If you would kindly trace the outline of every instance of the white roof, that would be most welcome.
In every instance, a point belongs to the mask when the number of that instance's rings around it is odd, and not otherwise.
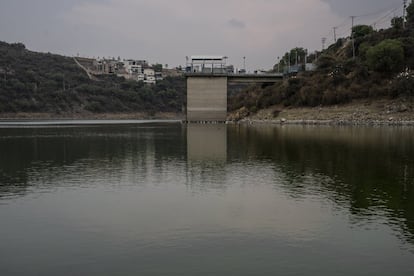
[[[221,56],[205,55],[194,55],[196,56],[191,56],[191,60],[222,60],[226,57],[225,56]]]

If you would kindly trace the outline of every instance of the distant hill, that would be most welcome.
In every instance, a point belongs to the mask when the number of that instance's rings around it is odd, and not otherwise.
[[[0,113],[40,113],[63,114],[112,113],[144,112],[148,113],[163,112],[181,112],[184,101],[185,89],[185,78],[167,78],[153,86],[145,85],[141,82],[130,81],[114,76],[107,76],[101,77],[97,80],[90,80],[87,75],[75,62],[72,58],[48,53],[38,53],[27,50],[23,44],[19,43],[11,44],[4,42],[0,42]]]

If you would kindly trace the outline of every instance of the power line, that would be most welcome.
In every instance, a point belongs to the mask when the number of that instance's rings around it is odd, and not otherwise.
[[[354,24],[356,21],[356,19],[366,17],[371,17],[375,15],[382,14],[385,12],[387,12],[391,11],[391,13],[397,10],[400,6],[396,7],[394,6],[396,5],[392,5],[384,9],[382,9],[377,11],[364,14],[357,15],[353,16],[354,18]],[[346,18],[344,21],[334,27],[336,32],[343,27],[349,24],[349,18]],[[331,30],[330,32],[325,36],[329,36],[331,34]],[[385,16],[388,17],[388,16],[389,15]],[[375,23],[374,21],[373,25]],[[382,18],[381,16],[381,18],[380,21]]]
[[[340,28],[347,24],[349,21],[349,20],[347,17],[342,23],[334,27],[339,28]]]
[[[355,16],[357,18],[363,17],[367,17],[376,15],[381,14],[390,10],[391,9],[396,9],[397,9],[401,6],[399,6],[396,8],[395,7],[395,5],[392,5],[388,7],[388,8],[380,10],[381,11],[373,12],[369,13]]]
[[[398,8],[395,8],[390,11],[379,19],[375,21],[371,24],[369,25],[373,26],[380,23],[384,22],[384,20],[389,18],[392,14],[393,16],[393,13],[399,9],[401,7],[396,7]]]
[[[349,20],[349,22],[347,24],[346,28],[342,29],[344,30],[340,32],[337,32],[337,37],[342,37],[346,35],[347,37],[349,34],[349,29],[350,31],[352,27],[351,23],[352,24],[351,20]]]
[[[353,32],[352,30],[356,21],[356,19],[370,17],[386,13],[386,14],[382,16],[378,19],[373,22],[370,26],[374,26],[385,21],[395,12],[402,7],[400,3],[396,8],[395,4],[384,9],[378,10],[374,12],[365,13],[365,14],[354,15],[347,18],[339,24],[333,27],[326,35],[322,36],[322,47],[324,48],[326,40],[326,37],[331,36],[333,31],[333,38],[335,43],[338,37],[344,36],[349,30],[349,23],[351,23],[351,38],[353,46],[353,56],[355,59],[355,42]],[[403,18],[404,18],[407,0],[403,0],[404,8],[403,14]],[[339,32],[344,26],[348,30],[345,32],[343,31]]]

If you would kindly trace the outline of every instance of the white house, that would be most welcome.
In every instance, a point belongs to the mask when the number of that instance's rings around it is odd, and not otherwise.
[[[143,72],[143,67],[147,65],[146,61],[144,60],[134,60],[128,59],[130,60],[124,60],[124,65],[125,71],[129,74],[142,74]]]
[[[155,72],[155,77],[156,81],[160,81],[164,79],[163,78],[162,72]]]
[[[143,71],[145,78],[144,83],[151,84],[155,84],[156,82],[155,74],[155,70],[151,68],[145,68]]]
[[[129,59],[123,61],[124,69],[124,74],[119,74],[127,79],[129,79],[139,81],[143,81],[144,83],[151,84],[155,84],[157,80],[158,81],[163,79],[162,74],[161,72],[155,72],[155,70],[149,66],[145,60],[135,60]]]
[[[155,70],[151,68],[145,68],[143,71],[143,72],[146,77],[151,76],[155,76]]]
[[[145,81],[145,75],[143,74],[138,74],[137,77],[137,81]]]

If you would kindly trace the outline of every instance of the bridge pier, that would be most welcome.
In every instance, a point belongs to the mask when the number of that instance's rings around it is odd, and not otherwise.
[[[197,75],[193,76],[187,76],[187,122],[225,122],[227,115],[227,76]]]
[[[186,73],[187,81],[187,122],[225,122],[227,117],[227,97],[228,83],[267,83],[271,84],[281,80],[284,76],[281,74],[246,74],[208,73],[199,73]]]

